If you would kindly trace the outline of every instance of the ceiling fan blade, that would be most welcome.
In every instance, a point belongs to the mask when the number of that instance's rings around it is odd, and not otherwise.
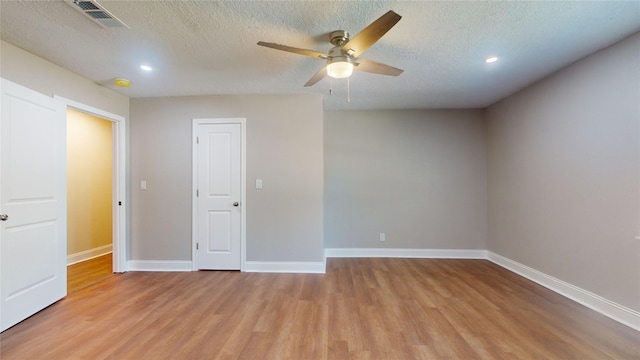
[[[327,74],[326,66],[324,66],[316,73],[310,78],[304,86],[307,87],[311,86],[315,84],[326,76]]]
[[[402,17],[393,11],[389,11],[369,25],[358,34],[341,47],[342,51],[352,57],[358,57],[372,45],[377,41],[397,23]]]
[[[377,62],[369,60],[363,59],[355,59],[354,69],[360,71],[372,73],[379,74],[383,75],[396,76],[400,75],[403,71],[402,69],[399,69],[392,66]]]
[[[275,49],[289,52],[307,56],[317,58],[327,59],[328,55],[323,53],[312,50],[297,48],[279,44],[273,43],[269,43],[260,41],[256,44],[263,46]]]

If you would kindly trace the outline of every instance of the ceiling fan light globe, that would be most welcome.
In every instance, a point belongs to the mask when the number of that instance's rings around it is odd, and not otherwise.
[[[353,72],[353,64],[349,62],[345,62],[339,61],[341,62],[334,62],[327,65],[327,73],[330,77],[339,79],[342,78],[346,78],[351,76]]]

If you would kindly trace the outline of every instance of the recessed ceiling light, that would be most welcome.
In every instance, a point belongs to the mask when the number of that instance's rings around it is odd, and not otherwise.
[[[147,65],[141,65],[140,68],[145,71],[151,71],[152,69],[153,68]]]
[[[488,58],[484,61],[487,63],[492,63],[497,61],[498,59],[498,57],[493,56]]]

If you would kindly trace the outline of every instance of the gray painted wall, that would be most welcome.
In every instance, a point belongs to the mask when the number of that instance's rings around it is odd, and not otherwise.
[[[0,75],[6,79],[46,95],[51,96],[56,95],[115,114],[122,116],[128,119],[129,115],[129,98],[54,64],[4,41],[0,41],[0,59],[1,63],[0,70]]]
[[[485,249],[487,238],[486,155],[484,113],[480,110],[390,110],[386,111],[341,111],[325,113],[325,248],[402,248],[425,249]],[[385,232],[386,242],[380,242],[378,235]]]
[[[640,234],[640,52],[640,33],[592,55],[488,109],[489,250],[638,311],[640,307],[640,242],[633,237]]]
[[[322,96],[313,95],[270,96],[219,96],[144,98],[131,99],[131,120],[132,203],[132,260],[191,260],[192,226],[191,206],[192,196],[192,118],[232,118],[243,117],[247,119],[247,202],[247,261],[323,262],[323,199],[323,159]],[[139,180],[147,180],[147,191],[138,190]],[[264,188],[255,190],[255,179],[262,179]]]

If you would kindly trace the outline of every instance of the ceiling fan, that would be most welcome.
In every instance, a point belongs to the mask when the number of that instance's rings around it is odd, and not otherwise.
[[[354,69],[366,72],[384,75],[397,76],[401,74],[403,70],[387,65],[358,57],[376,42],[400,20],[401,16],[392,11],[388,12],[376,20],[351,39],[348,32],[343,30],[334,31],[330,33],[330,41],[334,46],[327,54],[312,50],[304,49],[273,43],[258,41],[258,45],[307,56],[326,60],[327,64],[311,77],[304,87],[312,86],[327,75],[336,78],[345,78],[351,76]]]

